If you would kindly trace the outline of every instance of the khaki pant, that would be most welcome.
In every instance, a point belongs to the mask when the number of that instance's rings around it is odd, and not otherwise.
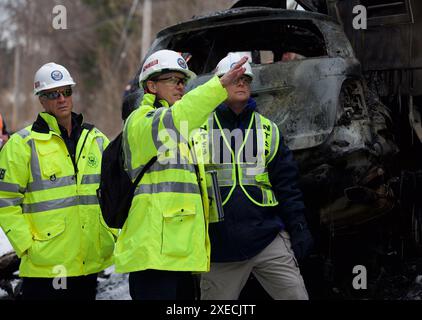
[[[263,251],[251,259],[239,262],[219,263],[212,263],[210,272],[201,275],[201,300],[237,300],[248,279],[251,272],[273,299],[280,300],[308,300],[308,295],[298,265],[291,248],[290,238],[287,232],[281,231],[276,237],[271,244],[266,247]]]

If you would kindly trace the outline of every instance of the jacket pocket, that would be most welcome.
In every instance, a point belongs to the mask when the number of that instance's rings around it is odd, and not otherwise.
[[[41,170],[44,177],[48,179],[55,179],[61,172],[61,168],[59,164],[63,162],[63,157],[58,147],[54,145],[49,147],[42,144],[38,144],[38,151],[40,155],[40,160]]]
[[[162,241],[162,254],[173,256],[183,257],[187,256],[191,253],[193,246],[192,242],[195,224],[196,213],[194,209],[178,209],[180,210],[164,213],[163,216]]]
[[[113,254],[115,243],[116,238],[111,230],[106,224],[103,219],[101,213],[99,215],[100,224],[99,222],[99,242],[100,254],[102,258],[106,260],[107,259]]]
[[[50,223],[45,223],[45,225],[40,225],[33,233],[33,238],[34,242],[28,251],[28,256],[33,264],[41,266],[53,266],[62,264],[66,256],[66,244],[63,240],[63,234],[66,228],[65,218],[59,219],[51,219]]]

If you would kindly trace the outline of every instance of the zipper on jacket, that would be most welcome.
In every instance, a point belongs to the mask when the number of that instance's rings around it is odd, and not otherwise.
[[[53,131],[51,131],[53,135],[57,136],[58,138],[62,140],[62,141],[65,145],[66,149],[68,152],[68,157],[71,158],[72,164],[74,168],[74,171],[77,172],[77,168],[73,157],[71,155],[68,148],[66,143],[62,136]],[[75,180],[76,178],[76,173],[75,175]]]
[[[86,142],[89,135],[93,128],[93,127],[89,129],[85,128],[82,129],[82,133],[85,130],[87,130],[87,132],[81,147],[80,150],[79,154],[77,158],[74,163],[75,177],[75,182],[77,183],[78,166],[77,165],[79,161],[80,157],[82,153]],[[76,148],[77,150],[77,146],[76,144]]]
[[[93,128],[88,129],[83,127],[82,132],[85,130],[89,130],[88,131],[85,137],[82,145],[80,150],[81,150],[76,160],[71,156],[66,144],[62,136],[53,131],[52,133],[61,139],[65,145],[68,152],[68,155],[71,159],[74,169],[75,184],[76,182],[77,184],[77,179],[78,169],[77,164],[79,160],[85,144],[87,140],[89,134],[92,130]],[[76,146],[77,148],[77,143]]]
[[[193,138],[191,139],[192,145],[188,142],[190,141],[186,141],[188,148],[190,154],[191,154],[193,162],[194,168],[195,168],[195,172],[197,179],[198,186],[200,191],[201,201],[203,209],[204,214],[205,212],[204,202],[202,198],[204,194],[201,183],[201,179],[200,172],[197,159],[195,152],[195,142]]]

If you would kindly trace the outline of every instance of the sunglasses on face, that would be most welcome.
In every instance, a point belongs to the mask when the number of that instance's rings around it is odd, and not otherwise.
[[[187,78],[180,78],[173,76],[172,77],[162,78],[158,78],[155,80],[153,80],[157,82],[161,81],[164,82],[173,86],[177,86],[177,85],[181,84],[184,86],[187,84],[188,80]]]
[[[253,79],[247,76],[243,76],[239,78],[232,82],[236,85],[238,84],[242,81],[244,84],[249,85],[251,84],[252,80]]]
[[[39,96],[45,97],[49,100],[55,100],[61,97],[59,96],[62,95],[64,96],[62,97],[70,97],[72,94],[72,90],[73,89],[69,88],[64,90],[58,91],[60,90],[44,93],[43,93]]]

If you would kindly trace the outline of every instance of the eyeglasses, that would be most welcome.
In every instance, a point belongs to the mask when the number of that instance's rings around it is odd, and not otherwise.
[[[248,76],[243,76],[233,81],[234,84],[237,85],[242,81],[244,84],[249,85],[251,84],[252,80],[252,78]]]
[[[159,82],[157,81],[162,81],[169,84],[173,86],[177,86],[177,85],[181,84],[184,86],[187,84],[188,80],[188,78],[180,78],[173,76],[172,77],[162,78],[158,78],[152,81],[154,81]]]
[[[62,97],[70,97],[72,94],[72,89],[70,88],[60,91],[58,90],[56,91],[48,92],[40,94],[40,96],[45,97],[49,100],[55,100],[61,97],[59,96],[62,95],[64,96]]]

